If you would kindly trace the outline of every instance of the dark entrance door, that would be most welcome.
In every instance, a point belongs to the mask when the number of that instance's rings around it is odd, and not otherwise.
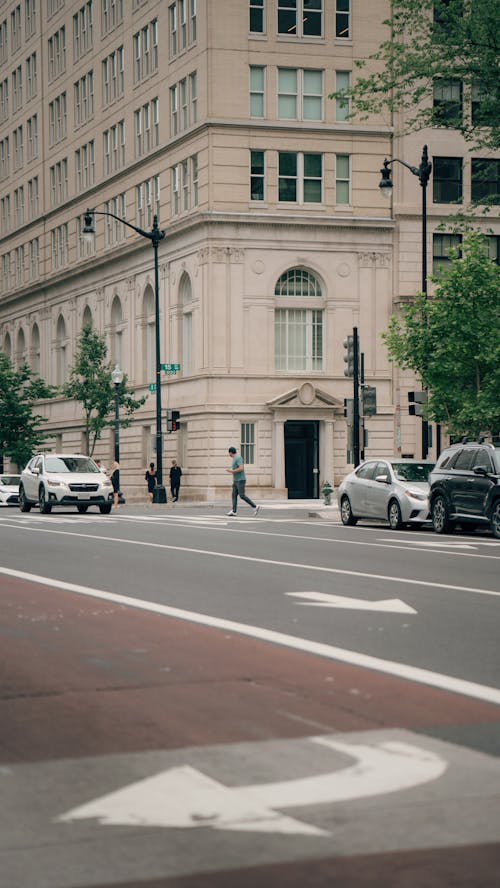
[[[317,421],[302,422],[298,421],[286,421],[285,426],[285,482],[288,489],[288,499],[298,499],[319,498],[319,425]]]

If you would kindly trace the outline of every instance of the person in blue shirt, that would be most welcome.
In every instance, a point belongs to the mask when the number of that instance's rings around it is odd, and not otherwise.
[[[228,516],[236,516],[237,512],[237,502],[238,496],[247,503],[253,510],[254,518],[258,514],[260,507],[255,504],[251,499],[246,496],[245,492],[246,478],[243,459],[237,452],[235,447],[229,447],[228,452],[232,459],[231,468],[225,470],[233,475],[232,494],[232,510],[228,512]]]

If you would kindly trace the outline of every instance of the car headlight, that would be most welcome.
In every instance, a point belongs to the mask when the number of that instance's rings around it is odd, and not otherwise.
[[[60,481],[47,479],[47,482],[48,486],[53,487],[62,486],[63,484],[64,483]]]
[[[112,483],[110,479],[108,478],[104,478],[101,482],[101,486],[104,487],[111,487],[112,485]]]
[[[425,502],[428,498],[427,494],[419,490],[405,489],[404,491],[405,495],[413,499],[419,500]]]

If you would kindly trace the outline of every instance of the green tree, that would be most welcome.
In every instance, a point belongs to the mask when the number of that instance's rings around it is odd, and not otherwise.
[[[498,0],[395,0],[391,4],[391,16],[384,23],[388,28],[388,37],[368,59],[375,64],[372,73],[359,76],[347,91],[334,93],[332,97],[342,100],[347,94],[351,101],[351,115],[363,120],[374,114],[381,115],[403,110],[407,112],[405,131],[409,132],[436,125],[458,129],[467,140],[478,146],[497,148],[500,143],[499,131],[500,111],[500,82],[498,64],[500,45],[500,5]],[[438,89],[436,107],[433,101],[435,83]],[[356,61],[357,68],[364,68],[366,61]]]
[[[55,394],[55,389],[49,386],[25,364],[15,370],[10,360],[4,353],[0,351],[0,453],[9,457],[19,468],[23,468],[33,454],[43,443],[46,437],[42,432],[41,427],[46,418],[33,412],[34,404],[37,400],[50,397]]]
[[[485,239],[479,232],[470,231],[465,234],[461,248],[440,279],[433,278],[437,284],[434,296],[427,298],[420,292],[411,304],[403,308],[402,316],[391,316],[388,331],[382,336],[387,345],[390,360],[400,367],[410,369],[420,376],[423,384],[430,391],[426,417],[445,426],[450,434],[476,435],[483,433],[499,434],[500,427],[500,269],[486,254]]]
[[[74,364],[70,371],[69,382],[62,388],[65,396],[82,403],[85,422],[85,432],[87,452],[92,455],[105,427],[114,427],[115,387],[111,380],[113,365],[107,359],[107,348],[104,337],[89,326],[85,326],[79,338]],[[122,428],[130,425],[132,414],[145,403],[146,398],[134,399],[134,391],[128,387],[126,373],[117,389],[120,412],[119,421]]]

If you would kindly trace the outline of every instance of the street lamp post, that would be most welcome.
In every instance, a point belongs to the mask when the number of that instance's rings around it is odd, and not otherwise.
[[[115,429],[114,458],[119,465],[120,461],[120,436],[119,413],[119,389],[120,385],[123,380],[123,372],[119,366],[119,364],[116,364],[112,372],[111,376],[115,389]]]
[[[155,304],[155,331],[156,353],[156,371],[155,375],[156,395],[156,442],[157,464],[157,483],[153,496],[153,501],[157,503],[166,503],[166,491],[163,485],[163,452],[161,390],[160,320],[159,297],[159,277],[158,244],[165,236],[165,232],[159,228],[157,214],[153,218],[153,223],[151,231],[145,231],[110,212],[87,209],[84,219],[84,227],[81,235],[93,237],[95,233],[93,216],[98,215],[109,216],[128,227],[140,235],[150,240],[153,246],[154,254]]]
[[[381,171],[382,178],[378,186],[385,197],[391,197],[393,185],[390,164],[399,163],[406,167],[414,175],[418,177],[422,190],[422,268],[421,289],[426,299],[427,297],[427,188],[432,170],[432,165],[428,159],[428,147],[424,145],[420,164],[417,168],[398,158],[385,159]],[[426,459],[428,452],[428,422],[422,419],[422,458]]]

